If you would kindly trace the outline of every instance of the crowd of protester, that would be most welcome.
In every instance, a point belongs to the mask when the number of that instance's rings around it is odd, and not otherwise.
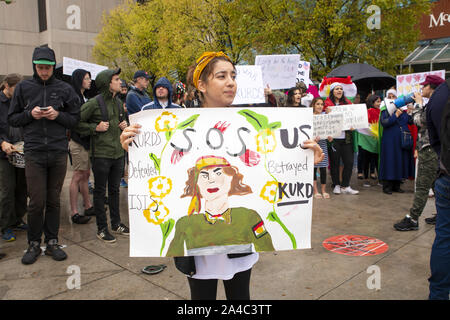
[[[72,73],[71,84],[55,78],[55,52],[47,47],[37,47],[33,54],[33,78],[25,80],[18,74],[7,75],[3,80],[0,92],[0,218],[3,241],[14,241],[21,230],[27,230],[28,248],[22,258],[22,264],[33,264],[40,257],[42,236],[46,245],[45,253],[58,262],[68,257],[59,244],[60,196],[67,170],[67,153],[73,170],[69,188],[71,221],[75,224],[87,224],[94,216],[97,224],[97,238],[107,243],[116,242],[115,234],[128,236],[130,232],[120,213],[120,187],[127,187],[127,148],[129,141],[136,133],[129,125],[128,115],[151,109],[208,107],[219,101],[222,107],[230,106],[232,101],[214,100],[214,87],[207,81],[214,68],[223,67],[223,73],[236,88],[234,66],[226,55],[214,55],[199,68],[200,63],[194,64],[185,84],[179,81],[172,83],[165,77],[158,78],[149,94],[150,76],[144,69],[136,71],[130,85],[120,78],[121,68],[104,70],[96,76],[95,85],[98,91],[90,96],[86,95],[92,84],[91,73],[79,68]],[[384,96],[372,93],[363,99],[358,94],[352,101],[347,98],[344,85],[338,82],[331,84],[328,97],[320,97],[312,84],[309,88],[301,81],[295,87],[272,92],[269,87],[265,88],[266,103],[253,106],[300,108],[311,108],[315,115],[330,113],[335,106],[356,103],[366,103],[369,122],[378,124],[378,139],[370,148],[358,138],[358,131],[353,129],[343,131],[336,137],[314,137],[312,149],[321,150],[314,167],[314,199],[329,199],[342,194],[358,197],[359,191],[351,187],[352,176],[356,171],[358,179],[363,180],[363,188],[381,187],[385,196],[404,192],[401,185],[408,179],[416,179],[414,200],[409,213],[392,227],[400,231],[418,230],[418,221],[436,181],[439,167],[439,153],[428,136],[427,104],[445,81],[437,76],[427,76],[420,93],[415,93],[413,102],[405,108],[389,108],[383,100],[398,98],[394,88],[388,90]],[[234,299],[249,299],[249,292],[237,290],[249,286],[251,266],[258,260],[257,254],[235,258],[242,261],[242,265],[251,265],[245,270],[236,270],[236,282],[227,279],[227,297]],[[188,276],[192,297],[203,299],[216,290],[216,284],[207,284]],[[441,278],[435,281],[448,285],[448,272],[442,271],[443,266],[448,266],[448,258],[441,255],[434,266]],[[203,266],[217,264],[229,265],[228,256],[203,259]],[[177,268],[184,270],[195,262],[177,259]],[[424,220],[430,224],[436,224],[436,215]],[[83,213],[78,210],[79,193],[83,204]],[[162,266],[151,270],[155,273],[164,270]],[[110,227],[107,223],[107,208],[110,216]],[[415,176],[416,159],[418,159],[418,170]],[[328,173],[332,184],[326,182]],[[404,138],[409,134],[409,144]]]

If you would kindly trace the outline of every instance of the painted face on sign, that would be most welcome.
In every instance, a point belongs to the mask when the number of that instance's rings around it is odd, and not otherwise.
[[[213,167],[208,169],[202,169],[199,174],[197,184],[199,188],[201,196],[207,201],[212,201],[228,195],[231,189],[231,184],[233,177],[228,175],[224,173],[222,167]]]
[[[231,62],[220,60],[214,66],[212,74],[208,77],[208,81],[206,82],[199,80],[199,90],[204,94],[205,104],[208,107],[226,107],[231,105],[235,97],[237,88],[236,81],[236,71]]]

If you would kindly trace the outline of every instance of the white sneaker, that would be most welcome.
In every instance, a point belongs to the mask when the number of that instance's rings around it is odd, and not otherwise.
[[[335,194],[339,194],[341,193],[341,189],[340,185],[336,185],[333,190],[334,195]]]
[[[342,188],[341,187],[341,192],[344,194],[350,194],[354,195],[359,194],[359,191],[355,190],[354,190],[349,186],[350,187]]]

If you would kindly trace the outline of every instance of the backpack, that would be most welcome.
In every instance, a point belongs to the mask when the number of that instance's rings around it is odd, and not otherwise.
[[[449,95],[446,106],[445,106],[442,114],[440,138],[441,142],[441,166],[443,166],[447,172],[447,174],[450,174],[450,95]],[[450,79],[446,80],[449,90],[450,88]]]
[[[102,94],[98,94],[95,98],[97,100],[102,116],[102,121],[107,122],[109,121],[109,118],[106,105],[103,97]],[[124,111],[122,107],[118,104],[116,103],[119,113],[119,122],[122,122],[124,119]]]

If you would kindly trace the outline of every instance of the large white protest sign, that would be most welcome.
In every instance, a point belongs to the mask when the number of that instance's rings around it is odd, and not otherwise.
[[[281,89],[286,89],[294,87],[296,84],[296,80],[300,58],[300,55],[294,55],[264,55],[256,56],[255,61],[255,65],[260,65],[262,69],[263,77],[263,82],[265,88],[268,84],[272,90]]]
[[[83,61],[70,58],[66,57],[63,57],[63,74],[71,76],[74,70],[79,69],[83,69],[88,71],[92,74],[90,75],[94,81],[98,73],[104,70],[108,69],[108,67],[96,64]]]
[[[265,103],[264,88],[263,86],[262,71],[260,66],[250,66],[252,65],[241,66],[237,65],[236,68],[237,73],[236,78],[237,86],[237,90],[235,98],[232,104],[250,104]]]
[[[337,137],[341,135],[343,129],[344,123],[344,114],[339,112],[334,112],[327,114],[319,114],[313,116],[313,124],[314,132],[313,137],[320,137],[321,139],[325,139],[329,136],[333,137]]]
[[[397,95],[398,97],[412,93],[419,92],[421,87],[420,84],[425,80],[426,76],[431,75],[435,75],[440,77],[445,80],[445,70],[439,70],[435,71],[430,71],[426,72],[409,74],[399,75],[396,77],[397,83]]]
[[[202,255],[311,248],[311,224],[314,156],[312,151],[300,148],[301,143],[312,136],[312,110],[303,108],[212,108],[199,109],[146,110],[129,116],[131,123],[138,123],[143,126],[129,149],[129,173],[128,198],[130,225],[130,256],[139,257]]]
[[[365,104],[352,104],[348,105],[341,105],[328,107],[331,109],[331,113],[335,113],[338,112],[342,113],[344,117],[342,130],[350,130],[351,128],[356,129],[368,128],[368,119],[367,108]]]

